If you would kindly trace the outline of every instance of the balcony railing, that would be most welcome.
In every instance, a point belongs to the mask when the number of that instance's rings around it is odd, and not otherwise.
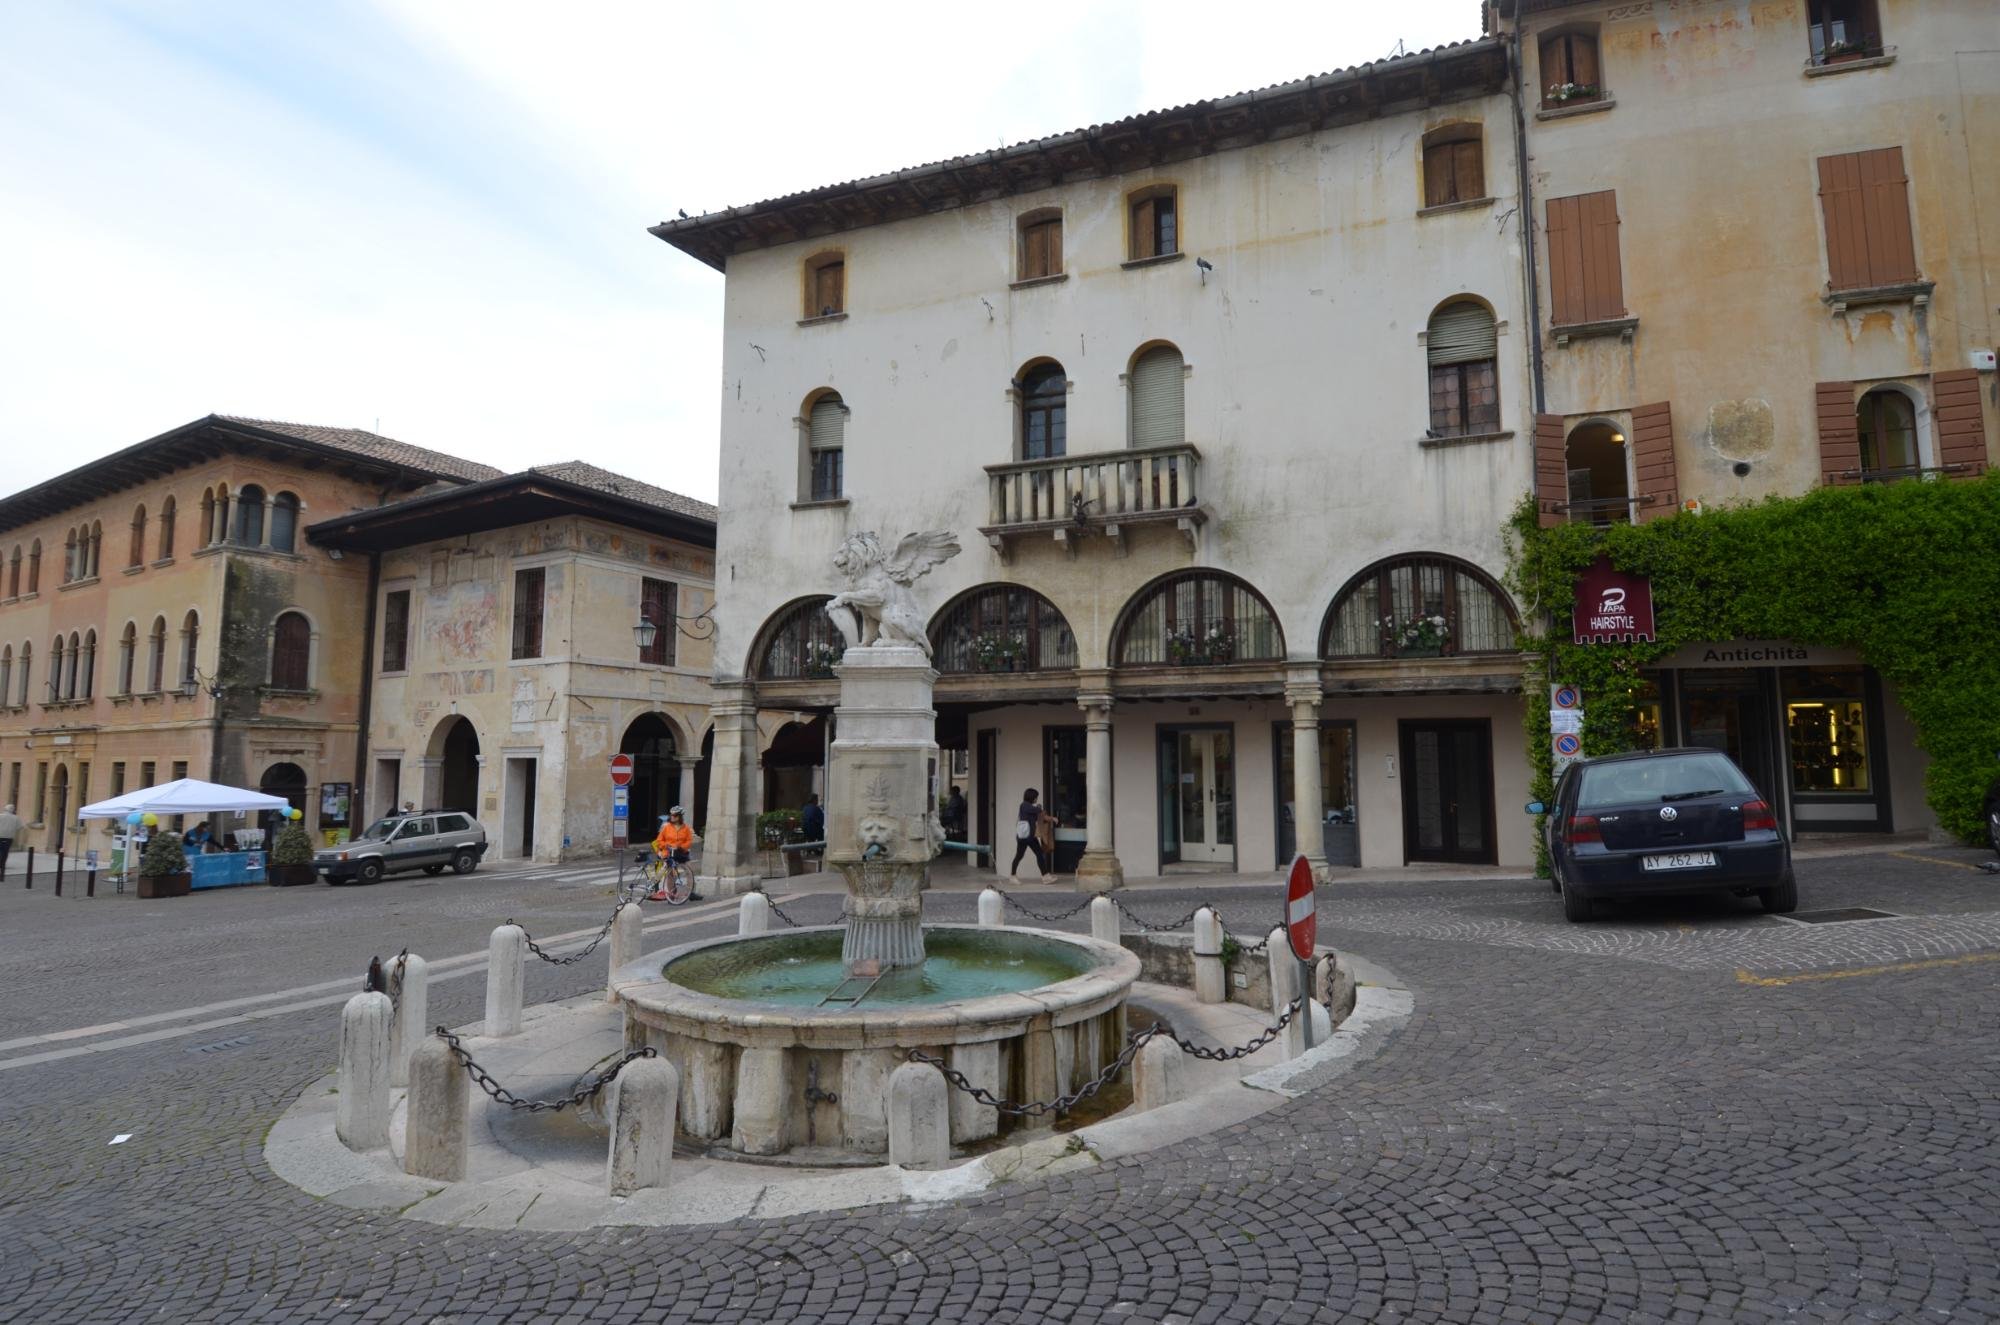
[[[1009,463],[985,467],[989,478],[989,519],[980,530],[1004,556],[1009,538],[1046,533],[1073,550],[1081,538],[1095,534],[1119,540],[1130,525],[1160,523],[1175,526],[1193,543],[1208,513],[1201,503],[1198,450],[1188,443]]]

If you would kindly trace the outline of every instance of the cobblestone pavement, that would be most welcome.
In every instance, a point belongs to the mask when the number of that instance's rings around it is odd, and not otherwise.
[[[956,1203],[687,1230],[552,1235],[441,1229],[317,1202],[273,1177],[260,1158],[263,1131],[331,1060],[337,1008],[310,1008],[264,1021],[230,1049],[169,1039],[0,1073],[0,1322],[137,1321],[925,1321],[1688,1320],[1974,1320],[2000,1317],[2000,967],[2000,882],[1971,870],[1971,852],[1909,851],[1802,863],[1802,907],[1874,907],[1900,918],[1816,927],[1758,917],[1747,904],[1655,906],[1570,928],[1543,882],[1327,888],[1319,911],[1330,940],[1391,970],[1418,995],[1415,1017],[1379,1057],[1275,1112],[1162,1151]],[[589,928],[606,903],[585,884],[514,897],[501,876],[270,904],[245,896],[166,908],[45,912],[0,899],[0,987],[9,1026],[71,1027],[337,975],[420,932],[425,953],[475,951],[499,899],[550,931]],[[603,978],[595,960],[564,970],[533,964],[530,998],[577,994]],[[440,1021],[475,1020],[482,981],[456,979],[432,990]],[[1177,918],[1202,894],[1197,882],[1131,898],[1140,914]],[[786,904],[807,922],[832,919],[838,899],[820,894]],[[940,919],[970,917],[971,894],[933,896]],[[1255,919],[1249,898],[1225,909]]]

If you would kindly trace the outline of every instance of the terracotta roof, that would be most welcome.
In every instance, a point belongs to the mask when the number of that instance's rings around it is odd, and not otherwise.
[[[499,477],[505,472],[497,468],[396,440],[366,430],[258,419],[239,416],[217,416],[225,420],[364,457],[388,462],[408,468],[428,471],[444,477],[475,481]]]
[[[580,460],[531,467],[528,472],[545,476],[646,504],[690,518],[714,522],[719,515],[716,506],[602,468]]]
[[[956,157],[687,218],[663,221],[649,232],[720,270],[730,254],[911,217],[1079,180],[1101,177],[1501,89],[1507,76],[1506,46],[1498,37],[1482,36],[1216,99],[1194,102],[972,155]]]

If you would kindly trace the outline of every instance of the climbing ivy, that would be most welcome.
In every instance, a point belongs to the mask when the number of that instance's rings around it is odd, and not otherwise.
[[[1545,634],[1520,641],[1530,657],[1526,722],[1535,798],[1547,800],[1553,788],[1546,686],[1551,681],[1578,684],[1584,693],[1583,751],[1589,756],[1631,748],[1640,671],[1688,643],[1766,638],[1854,650],[1894,688],[1929,759],[1927,801],[1944,830],[1969,841],[1983,831],[1983,795],[2000,766],[2000,472],[1977,479],[1830,488],[1697,515],[1681,513],[1640,525],[1539,527],[1532,498],[1522,503],[1509,523],[1510,581],[1531,621],[1556,623]],[[1657,634],[1654,643],[1575,646],[1566,632],[1578,574],[1603,553],[1620,569],[1651,579]]]

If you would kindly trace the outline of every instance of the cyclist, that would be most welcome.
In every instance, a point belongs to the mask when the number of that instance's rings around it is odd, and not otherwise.
[[[653,844],[654,852],[670,870],[677,865],[687,865],[694,836],[691,827],[684,822],[684,808],[675,804],[663,821]],[[663,887],[652,895],[651,900],[666,900],[666,891]]]

